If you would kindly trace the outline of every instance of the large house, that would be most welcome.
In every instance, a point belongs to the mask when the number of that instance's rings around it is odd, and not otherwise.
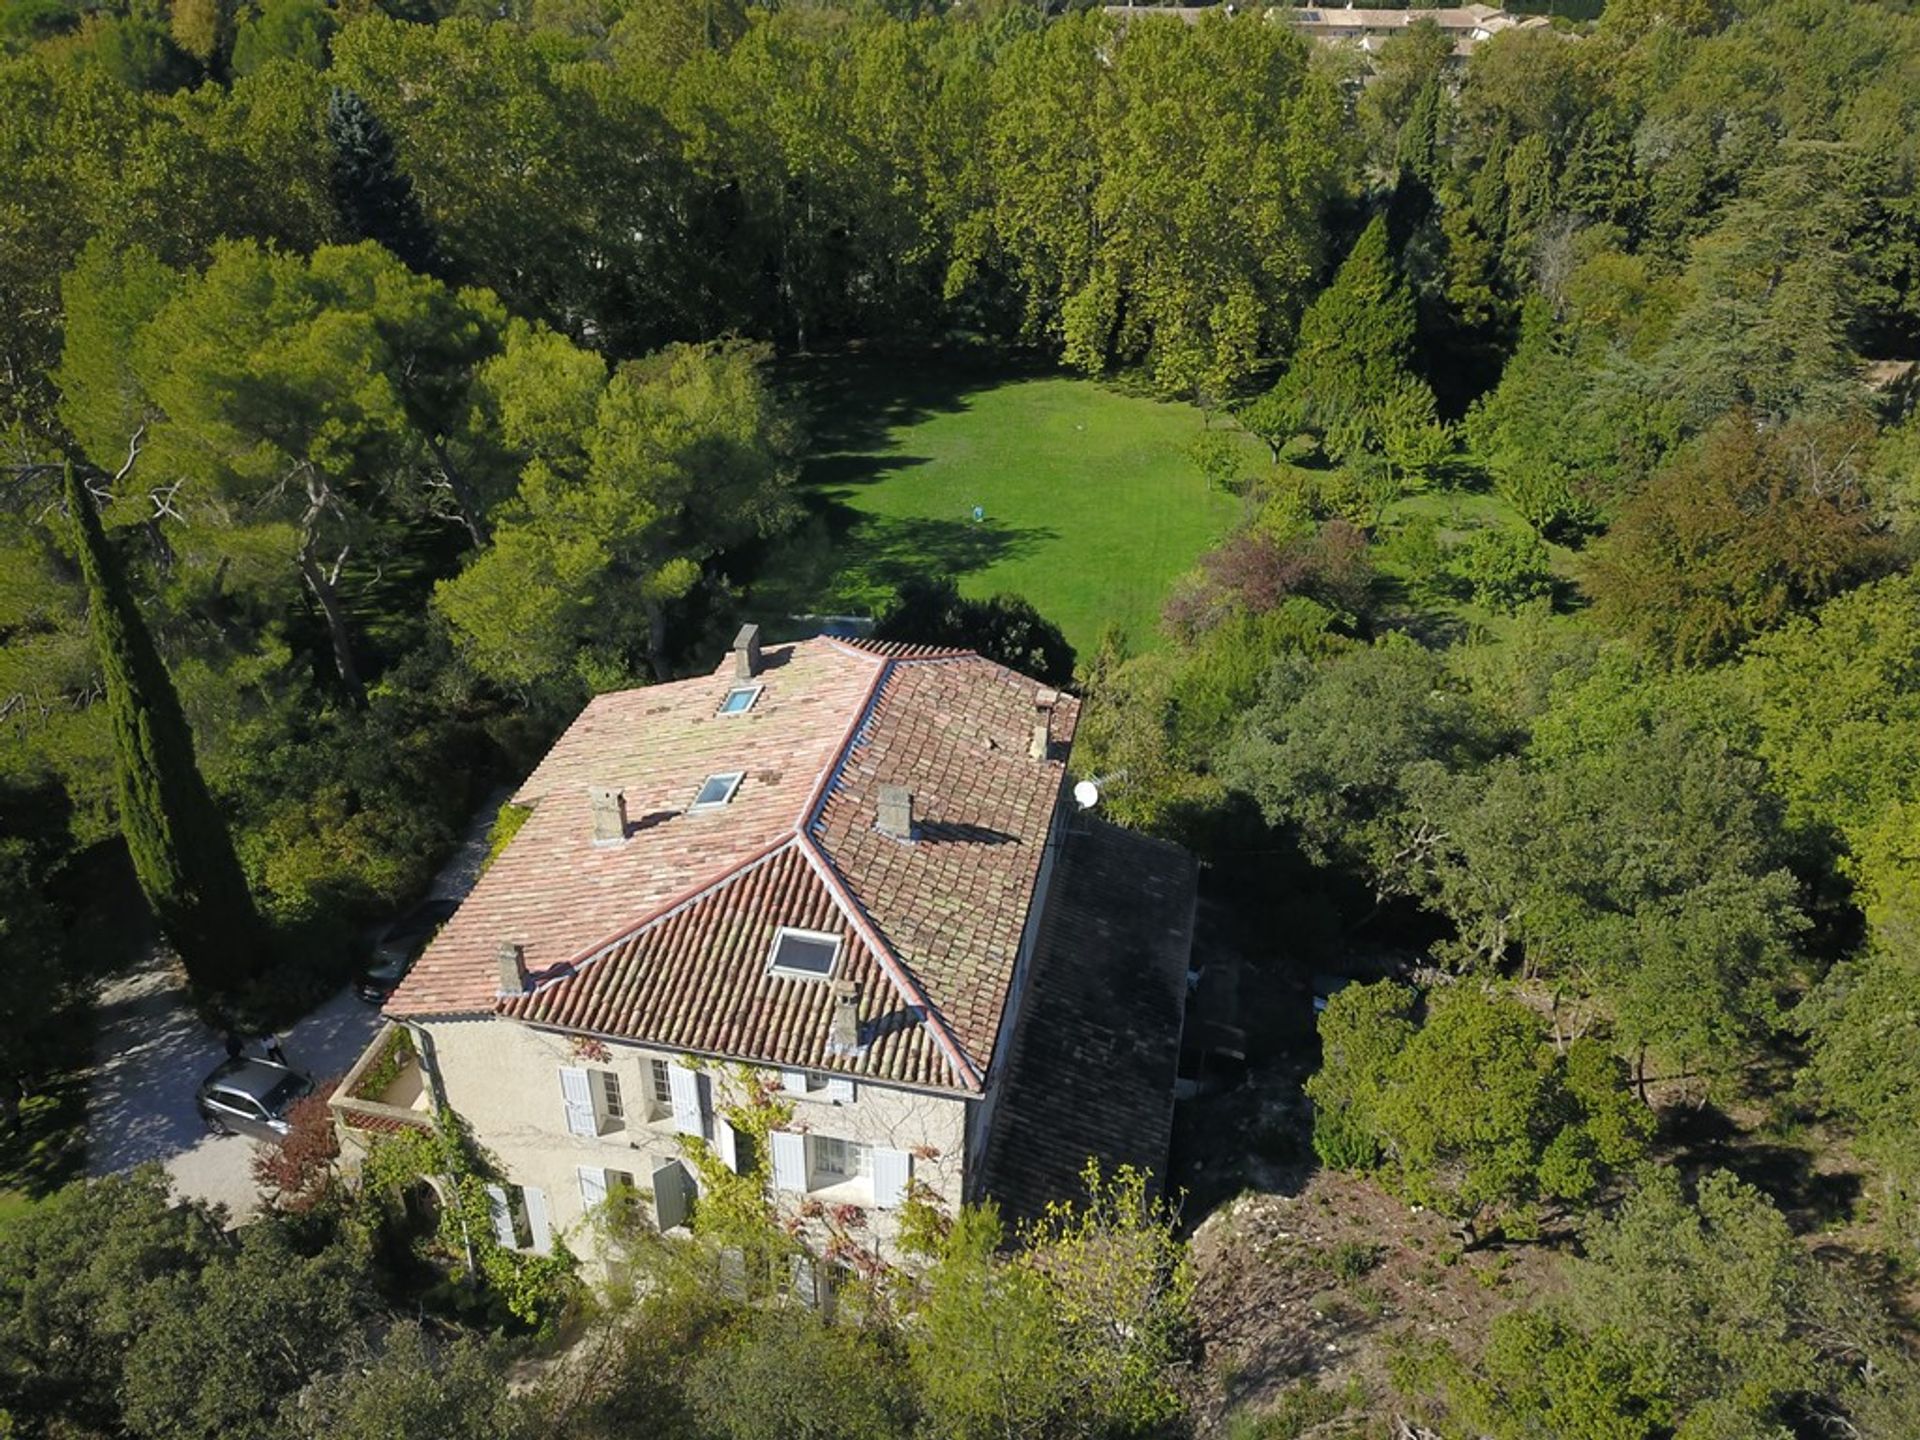
[[[597,697],[512,797],[531,814],[387,1003],[390,1026],[333,1095],[334,1113],[349,1143],[454,1110],[504,1173],[493,1191],[497,1237],[539,1251],[563,1232],[574,1252],[593,1256],[592,1210],[618,1186],[647,1192],[662,1230],[686,1223],[699,1187],[686,1153],[694,1136],[736,1170],[753,1160],[727,1116],[750,1084],[776,1091],[792,1112],[761,1155],[778,1196],[796,1214],[857,1215],[883,1253],[910,1185],[950,1207],[990,1192],[1021,1214],[1067,1191],[1087,1158],[1165,1166],[1194,901],[1195,865],[1182,850],[1105,825],[1076,803],[1065,782],[1080,702],[972,653],[823,638],[763,649],[751,625],[713,675]]]
[[[1369,54],[1376,53],[1390,38],[1417,24],[1432,24],[1452,42],[1455,60],[1464,60],[1483,42],[1508,29],[1547,29],[1552,23],[1545,15],[1519,16],[1492,5],[1474,3],[1465,5],[1412,8],[1355,7],[1351,4],[1328,6],[1294,5],[1266,7],[1259,13],[1321,43],[1351,46]],[[1161,6],[1147,4],[1106,4],[1106,12],[1122,16],[1133,14],[1171,14],[1191,24],[1218,10],[1233,14],[1240,8],[1232,3],[1204,6]]]

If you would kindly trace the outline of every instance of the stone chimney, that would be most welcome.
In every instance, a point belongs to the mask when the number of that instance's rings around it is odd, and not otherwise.
[[[895,784],[881,784],[878,791],[878,816],[877,827],[880,833],[896,840],[907,841],[914,839],[914,811],[912,794],[907,787]]]
[[[624,792],[615,788],[600,786],[589,787],[589,796],[593,829],[593,840],[596,845],[610,845],[622,843],[627,835],[628,822]]]
[[[497,956],[499,975],[499,994],[503,996],[524,994],[527,988],[528,975],[526,966],[524,945],[504,940],[498,947]]]
[[[858,1054],[861,1050],[859,1011],[860,990],[857,982],[849,980],[837,980],[832,983],[833,1005],[828,1048],[830,1054],[845,1056]]]
[[[1036,710],[1032,728],[1029,749],[1030,758],[1039,761],[1047,760],[1051,752],[1051,722],[1053,710],[1060,698],[1058,690],[1043,687],[1036,694],[1035,702]]]
[[[754,679],[760,671],[762,664],[760,645],[760,630],[758,625],[749,623],[741,625],[733,644],[735,681],[744,682]]]

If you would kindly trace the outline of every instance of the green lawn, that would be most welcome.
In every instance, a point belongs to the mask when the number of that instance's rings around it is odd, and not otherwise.
[[[791,614],[872,614],[911,575],[951,575],[969,597],[1007,591],[1022,595],[1058,625],[1083,656],[1091,652],[1107,624],[1121,624],[1135,650],[1156,644],[1159,609],[1171,582],[1230,527],[1238,511],[1235,498],[1210,490],[1183,451],[1203,423],[1195,408],[1130,396],[1091,381],[1055,376],[994,376],[953,369],[841,360],[796,372],[811,413],[812,452],[802,479],[809,515],[797,532],[771,549],[748,591],[748,609],[777,633]]]

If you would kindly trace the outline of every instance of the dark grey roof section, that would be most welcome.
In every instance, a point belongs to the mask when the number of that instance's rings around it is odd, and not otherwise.
[[[1050,1201],[1084,1199],[1080,1173],[1091,1155],[1109,1171],[1124,1163],[1150,1171],[1158,1182],[1167,1170],[1197,890],[1197,864],[1186,850],[1085,816],[1076,816],[1061,853],[1045,915],[985,1166],[984,1186],[1009,1221],[1036,1218]]]

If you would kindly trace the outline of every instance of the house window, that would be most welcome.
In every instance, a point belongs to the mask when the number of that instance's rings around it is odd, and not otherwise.
[[[719,711],[719,715],[726,716],[744,714],[752,708],[761,694],[763,686],[759,685],[734,687],[730,689]]]
[[[608,1070],[563,1066],[559,1072],[567,1131],[576,1136],[591,1137],[624,1129],[626,1125],[624,1100],[617,1074]]]
[[[725,772],[711,775],[702,783],[690,808],[695,811],[719,808],[725,806],[733,796],[743,777],[743,772]]]
[[[770,954],[769,969],[772,973],[807,979],[826,978],[832,972],[841,944],[841,937],[831,934],[783,927],[776,933]]]
[[[664,1113],[671,1112],[673,1102],[668,1062],[662,1059],[655,1058],[648,1061],[648,1069],[652,1102],[658,1111]]]
[[[590,1072],[595,1094],[595,1106],[599,1132],[625,1128],[625,1113],[617,1074],[611,1071],[595,1070]]]
[[[496,1241],[505,1248],[545,1253],[550,1246],[551,1236],[544,1193],[536,1187],[513,1185],[487,1185],[490,1215]]]
[[[814,1136],[810,1138],[812,1182],[814,1189],[836,1184],[872,1174],[871,1148],[857,1142],[825,1136]]]

